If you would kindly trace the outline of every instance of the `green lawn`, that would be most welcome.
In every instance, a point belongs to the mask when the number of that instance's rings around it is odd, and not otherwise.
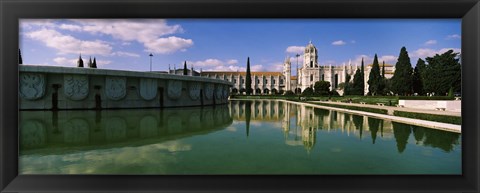
[[[331,100],[335,102],[338,101],[346,101],[352,98],[352,102],[355,103],[366,102],[364,103],[370,104],[383,103],[388,106],[396,106],[398,103],[398,97],[396,96],[334,96],[330,97],[326,96],[325,97],[321,96],[307,96],[309,97],[304,97],[309,101],[325,101],[330,99]],[[249,96],[241,95],[235,95],[231,98],[244,99],[282,99],[299,100],[299,96],[295,96],[273,95],[253,95]]]

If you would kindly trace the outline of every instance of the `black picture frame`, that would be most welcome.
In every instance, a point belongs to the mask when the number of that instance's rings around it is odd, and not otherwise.
[[[478,0],[318,0],[287,1],[273,0],[247,0],[243,1],[229,0],[183,0],[179,1],[167,0],[162,1],[146,0],[141,1],[129,0],[62,0],[0,0],[0,40],[1,44],[0,83],[0,192],[479,192],[479,107],[480,41],[480,4]],[[462,24],[462,165],[463,175],[244,175],[170,175],[166,176],[140,175],[18,175],[18,68],[17,61],[19,32],[18,21],[22,18],[462,18]]]

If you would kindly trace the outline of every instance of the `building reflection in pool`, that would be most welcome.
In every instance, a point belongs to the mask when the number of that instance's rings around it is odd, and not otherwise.
[[[28,153],[28,150],[46,148],[82,147],[87,149],[91,148],[96,149],[117,144],[119,146],[137,146],[162,142],[162,141],[169,140],[202,134],[223,129],[232,123],[232,119],[229,114],[228,106],[222,105],[223,106],[198,108],[185,108],[180,110],[176,108],[160,110],[151,109],[135,110],[114,110],[92,111],[20,111],[20,141],[21,153]]]
[[[418,126],[410,125],[358,115],[342,113],[335,111],[293,104],[287,103],[280,101],[258,100],[252,101],[232,101],[230,104],[230,113],[234,120],[242,121],[246,121],[246,134],[249,135],[250,123],[257,121],[281,122],[286,144],[295,145],[303,145],[308,152],[316,145],[317,131],[338,131],[347,135],[357,136],[360,140],[364,137],[364,133],[370,133],[370,138],[374,144],[380,134],[380,138],[395,138],[398,152],[401,153],[405,150],[410,134],[413,133],[416,145],[417,144],[439,148],[447,152],[451,151],[455,145],[459,145],[460,134],[448,132],[425,128]]]

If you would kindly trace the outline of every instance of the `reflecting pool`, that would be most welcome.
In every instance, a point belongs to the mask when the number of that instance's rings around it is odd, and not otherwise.
[[[277,101],[232,101],[227,105],[212,107],[118,110],[86,111],[20,111],[20,142],[19,173],[24,174],[461,174],[461,134],[431,129],[363,116],[349,114]]]

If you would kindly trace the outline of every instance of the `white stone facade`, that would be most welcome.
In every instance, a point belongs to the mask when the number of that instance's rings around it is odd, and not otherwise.
[[[346,82],[346,74],[350,75],[350,82],[353,82],[354,76],[357,69],[360,69],[361,64],[353,64],[350,60],[347,66],[345,63],[341,66],[335,66],[329,65],[323,66],[318,63],[318,50],[310,41],[304,51],[304,62],[298,68],[297,76],[292,76],[292,72],[291,63],[289,57],[286,58],[284,64],[282,72],[252,72],[252,84],[253,94],[271,94],[280,92],[284,92],[289,90],[295,92],[296,89],[299,92],[303,92],[306,88],[314,86],[314,83],[321,80],[331,82],[330,90],[336,90],[339,94],[343,95],[343,90],[338,89],[339,84]],[[233,94],[238,93],[245,93],[245,84],[246,72],[223,72],[209,71],[207,72],[201,72],[200,75],[202,76],[230,81],[234,84],[231,91]],[[368,94],[368,83],[367,83],[372,66],[372,64],[364,65],[364,86],[365,84],[364,94]],[[391,78],[395,70],[394,66],[389,64],[385,64],[385,78]],[[382,71],[382,64],[380,64],[380,71]]]

